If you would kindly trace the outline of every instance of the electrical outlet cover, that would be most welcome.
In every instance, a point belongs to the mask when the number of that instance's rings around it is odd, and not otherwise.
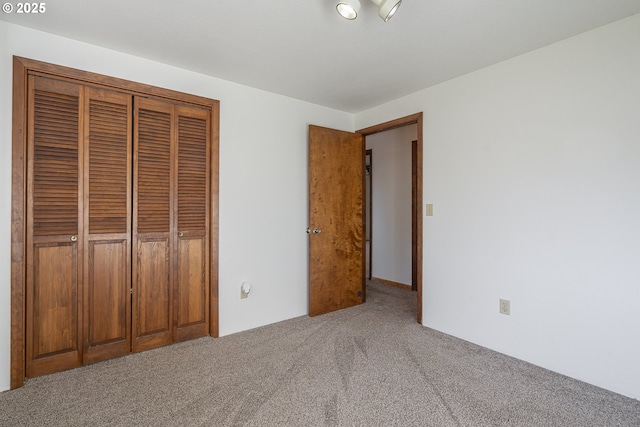
[[[500,303],[499,310],[501,314],[510,315],[510,300],[500,299]]]

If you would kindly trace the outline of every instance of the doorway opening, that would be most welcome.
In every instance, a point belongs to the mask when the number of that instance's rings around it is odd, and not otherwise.
[[[368,137],[395,129],[405,128],[413,136],[407,141],[411,167],[409,171],[411,175],[409,188],[403,189],[410,199],[410,206],[405,206],[405,210],[409,212],[411,217],[411,230],[410,234],[411,248],[410,254],[405,255],[411,257],[411,270],[407,273],[411,279],[398,281],[381,279],[375,280],[392,285],[411,281],[411,289],[417,292],[417,321],[422,324],[422,186],[423,152],[422,129],[423,113],[418,113],[413,115],[397,119],[357,131],[362,134],[366,142]],[[372,178],[374,172],[373,161],[375,150],[366,149],[365,154],[365,161],[368,185],[365,192],[366,218],[365,225],[366,229],[367,267],[364,274],[367,279],[375,279],[375,259],[373,255],[375,250],[374,242],[377,237],[372,228],[374,221],[372,189],[374,185]],[[415,125],[415,130],[409,130],[409,126]],[[383,242],[385,242],[385,236],[379,236]],[[390,206],[392,213],[394,207]],[[394,144],[393,140],[388,144]],[[398,147],[386,147],[393,149]],[[368,149],[369,144],[365,144]]]

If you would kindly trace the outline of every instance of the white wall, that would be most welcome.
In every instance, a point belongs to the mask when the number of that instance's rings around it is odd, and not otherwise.
[[[420,111],[424,111],[424,202],[435,204],[435,216],[424,219],[424,325],[632,397],[640,398],[640,182],[640,14],[627,19],[442,84],[357,115],[339,112],[70,40],[0,22],[0,201],[0,339],[0,391],[9,387],[11,111],[11,55],[19,55],[205,96],[221,100],[220,251],[220,322],[223,335],[307,313],[307,211],[306,140],[308,123],[348,130],[365,127]],[[249,299],[239,300],[239,283],[250,279],[255,286]],[[498,298],[511,299],[512,316],[498,315]]]
[[[417,139],[417,125],[411,125],[365,137],[367,149],[372,149],[372,259],[372,276],[378,278],[408,285],[412,284],[412,141]]]
[[[302,315],[307,314],[307,236],[305,232],[308,214],[307,191],[307,125],[311,123],[344,130],[353,130],[354,115],[333,110],[82,43],[17,26],[0,21],[0,156],[0,294],[0,391],[9,389],[10,378],[10,247],[12,54],[190,93],[221,100],[220,147],[220,242],[219,263],[220,331],[223,335]],[[240,301],[240,283],[247,279],[254,284],[250,297]]]
[[[356,115],[356,129],[418,112],[424,111],[424,203],[434,203],[435,216],[424,219],[424,325],[631,397],[640,398],[640,198],[640,14],[431,88]],[[511,299],[511,316],[498,314],[498,298]]]

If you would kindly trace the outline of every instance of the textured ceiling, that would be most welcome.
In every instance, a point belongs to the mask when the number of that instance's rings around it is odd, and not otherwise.
[[[46,3],[46,13],[38,15],[1,14],[0,19],[33,28],[299,99],[341,110],[355,113],[464,74],[640,12],[640,0],[404,0],[397,14],[386,24],[379,18],[372,3],[362,0],[362,11],[356,21],[346,21],[335,12],[335,0],[203,0],[197,1],[153,0],[59,0]]]

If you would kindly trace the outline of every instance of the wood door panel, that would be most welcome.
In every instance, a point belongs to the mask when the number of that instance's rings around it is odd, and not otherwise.
[[[177,298],[177,328],[175,340],[181,341],[201,336],[205,336],[208,332],[208,315],[207,308],[208,304],[206,280],[206,264],[205,259],[206,249],[204,237],[183,237],[178,239]]]
[[[312,232],[309,236],[309,314],[313,316],[353,306],[363,302],[364,292],[364,206],[363,202],[364,180],[364,150],[362,135],[314,126],[309,127],[309,224],[311,230],[319,229],[320,233],[316,234]]]
[[[205,233],[208,227],[208,190],[209,182],[208,178],[209,130],[208,115],[205,110],[181,107],[178,111],[178,169],[177,173],[178,179],[177,189],[178,197],[178,230],[183,232],[190,231],[198,231]]]
[[[30,201],[32,205],[31,217],[33,236],[74,235],[78,233],[78,216],[79,148],[80,126],[79,118],[80,104],[80,86],[43,78],[32,78],[30,80],[30,142]]]
[[[129,260],[130,254],[127,237],[116,240],[107,240],[101,239],[88,242],[88,270],[86,312],[87,329],[85,334],[86,346],[84,355],[86,363],[92,363],[129,353],[130,344],[130,319],[129,315],[130,299]]]
[[[171,178],[173,143],[173,109],[171,104],[143,99],[137,99],[137,108],[135,160],[135,192],[136,202],[136,233],[145,233],[170,232],[171,224],[172,203],[171,192]]]
[[[85,171],[84,182],[85,192],[84,205],[86,250],[84,274],[84,363],[92,363],[130,353],[131,344],[131,293],[131,270],[130,266],[131,254],[131,167],[132,97],[126,94],[98,88],[86,88],[85,93],[84,113]]]
[[[67,241],[58,243],[38,243],[34,244],[32,285],[29,290],[31,319],[28,329],[30,337],[27,347],[28,358],[27,375],[32,377],[81,365],[78,338],[79,321],[78,316],[78,258],[77,243]]]
[[[208,111],[199,108],[180,106],[177,110],[177,120],[176,175],[177,179],[176,192],[176,221],[178,233],[176,245],[176,256],[177,260],[175,284],[176,288],[174,341],[180,341],[205,336],[209,333],[209,268],[209,211],[210,197],[209,193],[210,155],[210,124]]]
[[[132,317],[134,338],[132,347],[135,352],[170,344],[173,340],[174,246],[174,196],[172,191],[174,187],[175,137],[175,107],[170,103],[142,98],[135,98],[134,143],[134,170],[133,243],[135,261],[133,267],[133,296]]]
[[[26,378],[60,371],[85,364],[209,334],[217,336],[218,136],[219,102],[15,57],[14,61],[12,181],[11,388],[20,387]]]
[[[29,90],[28,109],[29,118],[27,156],[27,262],[29,266],[26,271],[27,294],[26,371],[28,378],[75,367],[82,363],[81,340],[81,312],[80,307],[82,294],[78,284],[81,267],[80,255],[83,249],[81,208],[78,201],[82,199],[82,186],[79,178],[83,172],[81,160],[83,151],[80,141],[82,133],[82,124],[79,119],[82,103],[82,89],[79,85],[33,76],[28,79]]]
[[[140,351],[171,343],[171,295],[172,291],[170,273],[170,252],[169,239],[165,237],[156,238],[139,238],[136,250],[136,268],[137,274],[135,278],[134,301],[136,328],[135,332],[134,351]]]
[[[87,91],[87,98],[85,102],[85,142],[88,146],[86,167],[88,180],[86,182],[87,194],[85,210],[89,231],[93,235],[97,234],[130,233],[131,189],[131,130],[132,100],[130,95],[90,87]]]
[[[35,246],[34,285],[34,359],[60,352],[76,350],[77,318],[75,313],[77,297],[77,245],[66,243],[61,244],[47,244]]]

